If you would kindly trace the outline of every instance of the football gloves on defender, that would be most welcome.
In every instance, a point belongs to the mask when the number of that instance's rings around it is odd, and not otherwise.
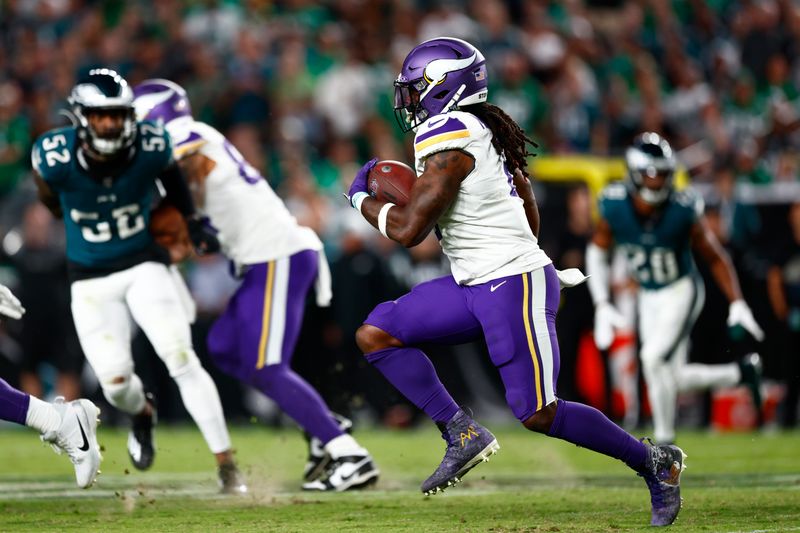
[[[595,307],[594,322],[594,333],[595,343],[598,349],[605,350],[609,348],[615,337],[614,330],[618,328],[622,328],[628,325],[628,323],[624,316],[609,302],[602,302]]]
[[[25,312],[25,308],[21,304],[21,303],[13,294],[9,288],[3,285],[0,285],[0,315],[15,319],[20,319]]]
[[[220,251],[221,247],[214,228],[209,223],[208,217],[192,216],[186,220],[190,238],[198,255],[202,255],[216,253]]]
[[[737,335],[736,330],[739,329],[743,330],[750,334],[755,340],[761,342],[764,338],[764,332],[755,320],[749,307],[744,300],[739,299],[732,302],[729,307],[729,314],[727,320],[727,324],[732,336],[736,339]]]
[[[373,158],[363,165],[359,170],[354,178],[347,195],[352,207],[357,208],[357,201],[359,197],[365,197],[369,195],[368,188],[368,175],[378,161],[378,158]]]

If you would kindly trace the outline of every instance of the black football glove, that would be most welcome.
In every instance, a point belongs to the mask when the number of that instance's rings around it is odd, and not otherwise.
[[[210,254],[219,252],[221,247],[219,241],[216,236],[216,230],[210,224],[207,217],[194,216],[187,219],[187,225],[190,238],[195,248],[196,254],[201,255]]]

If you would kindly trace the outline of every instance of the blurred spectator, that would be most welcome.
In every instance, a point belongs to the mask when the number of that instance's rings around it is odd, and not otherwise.
[[[80,377],[83,366],[83,356],[71,318],[63,234],[47,208],[38,201],[29,205],[24,212],[21,226],[6,235],[3,241],[4,251],[17,273],[19,281],[17,293],[27,311],[21,320],[20,343],[22,354],[20,386],[23,391],[41,398],[52,392],[62,395],[69,401],[81,396]],[[46,371],[42,364],[48,364],[57,371],[56,381],[50,384],[55,390],[44,390],[42,376]]]
[[[800,203],[794,203],[789,211],[789,221],[790,233],[781,247],[776,247],[767,276],[767,285],[769,300],[775,316],[783,325],[781,333],[785,340],[781,343],[780,366],[780,373],[787,387],[782,407],[781,424],[788,429],[797,425],[798,417],[798,400],[800,400],[800,345]]]
[[[23,94],[18,84],[13,81],[0,82],[0,196],[4,195],[13,189],[26,173],[28,168],[28,153],[31,141],[31,134],[29,121],[23,111]]]

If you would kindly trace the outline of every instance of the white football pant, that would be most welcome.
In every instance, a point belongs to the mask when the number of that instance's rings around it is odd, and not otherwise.
[[[677,394],[682,391],[736,385],[740,379],[740,372],[737,363],[717,365],[687,364],[690,332],[704,304],[705,293],[702,281],[693,279],[690,274],[663,288],[655,290],[640,289],[638,296],[639,334],[641,346],[640,355],[644,376],[646,380],[654,427],[654,439],[660,443],[675,442]]]
[[[135,375],[131,347],[133,321],[142,329],[178,386],[186,409],[199,427],[212,452],[219,453],[230,449],[230,441],[218,392],[212,379],[201,365],[193,349],[187,311],[177,282],[166,265],[154,262],[147,262],[101,277],[73,282],[71,288],[73,317],[82,348],[102,387],[105,396],[112,405],[129,414],[140,413],[146,403],[141,380]]]

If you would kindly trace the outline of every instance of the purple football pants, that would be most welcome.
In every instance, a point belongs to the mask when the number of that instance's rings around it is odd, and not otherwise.
[[[0,377],[0,419],[17,423],[17,424],[25,425],[30,400],[30,396],[12,387],[4,380]]]
[[[387,332],[410,347],[425,342],[449,344],[461,343],[485,337],[492,361],[499,371],[506,390],[506,400],[515,416],[522,422],[555,399],[555,385],[559,369],[559,356],[555,325],[555,319],[560,297],[558,281],[552,264],[532,272],[501,278],[476,286],[460,286],[450,275],[417,285],[407,294],[396,300],[379,304],[364,322]]]
[[[323,399],[305,380],[291,369],[290,364],[302,323],[306,297],[316,277],[319,259],[317,251],[305,250],[290,256],[251,266],[245,275],[242,284],[233,296],[223,314],[214,324],[207,338],[208,349],[212,359],[222,371],[258,389],[273,400],[308,433],[320,439],[323,444],[342,434]]]
[[[414,346],[424,342],[452,344],[470,341],[484,336],[493,362],[499,372],[505,388],[507,403],[516,417],[523,422],[545,407],[556,401],[556,385],[559,369],[559,351],[556,334],[555,320],[560,298],[560,288],[555,268],[549,265],[531,272],[502,278],[474,286],[460,286],[449,276],[422,283],[397,300],[378,305],[364,323],[377,327],[403,342],[404,347],[383,349],[365,356],[399,390],[436,422],[446,422],[458,411],[458,406],[444,388],[427,356]],[[648,452],[646,447],[594,408],[578,403],[560,400],[548,434],[623,461],[636,471],[644,467]]]

